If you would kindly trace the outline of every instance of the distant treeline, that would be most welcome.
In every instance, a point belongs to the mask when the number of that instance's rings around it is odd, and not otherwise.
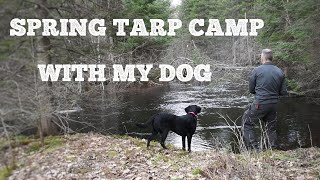
[[[180,9],[179,17],[185,21],[188,21],[195,18],[220,18],[218,19],[233,18],[237,19],[244,18],[258,18],[264,20],[264,27],[259,30],[259,36],[255,37],[238,37],[228,38],[190,37],[196,46],[212,60],[216,59],[223,62],[230,62],[235,64],[250,65],[256,65],[260,57],[260,52],[262,48],[271,48],[274,53],[274,61],[283,68],[288,77],[288,83],[291,89],[295,91],[299,91],[311,96],[320,96],[317,92],[320,88],[320,5],[320,0],[228,0],[184,0]],[[185,33],[184,36],[189,35]]]

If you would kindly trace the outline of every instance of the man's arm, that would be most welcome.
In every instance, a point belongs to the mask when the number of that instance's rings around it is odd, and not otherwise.
[[[282,96],[288,95],[287,87],[285,77],[284,75],[282,82],[280,90],[280,93],[278,93]]]
[[[255,92],[256,82],[256,73],[255,68],[251,73],[249,80],[249,92],[253,94],[257,93]]]

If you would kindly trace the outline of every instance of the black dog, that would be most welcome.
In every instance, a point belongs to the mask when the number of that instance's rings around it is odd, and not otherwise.
[[[199,106],[193,105],[191,105],[187,107],[186,106],[185,110],[187,114],[182,116],[177,116],[172,114],[166,113],[159,113],[155,115],[152,116],[146,123],[142,123],[136,124],[138,127],[145,128],[149,125],[151,124],[153,129],[152,133],[148,138],[147,147],[151,146],[150,145],[150,141],[154,138],[153,137],[159,133],[160,133],[161,137],[161,141],[160,142],[161,146],[165,149],[167,149],[165,145],[165,141],[170,130],[181,136],[182,136],[182,146],[184,151],[185,149],[185,139],[187,135],[188,145],[188,150],[190,153],[191,149],[191,141],[192,137],[195,132],[197,123],[197,114],[200,113],[201,109]]]

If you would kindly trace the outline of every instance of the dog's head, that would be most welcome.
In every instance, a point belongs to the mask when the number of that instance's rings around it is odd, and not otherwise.
[[[189,106],[185,108],[185,112],[187,113],[192,112],[196,114],[200,113],[201,112],[201,108],[199,106],[195,105],[189,105]]]

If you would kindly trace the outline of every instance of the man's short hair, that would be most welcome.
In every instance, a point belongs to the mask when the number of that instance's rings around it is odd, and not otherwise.
[[[271,49],[263,49],[262,52],[262,54],[267,60],[272,61],[273,57],[273,54]]]

